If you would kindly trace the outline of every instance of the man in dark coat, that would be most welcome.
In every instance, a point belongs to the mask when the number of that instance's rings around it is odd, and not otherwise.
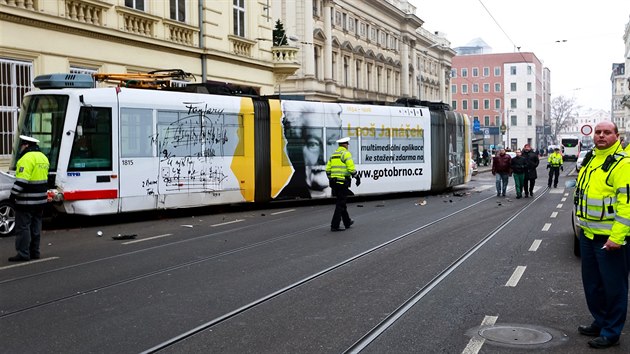
[[[501,196],[505,197],[509,178],[512,174],[511,163],[511,157],[506,153],[506,149],[502,148],[499,150],[499,154],[495,155],[492,162],[492,173],[495,177],[495,181],[497,193],[497,197]]]
[[[527,198],[530,194],[533,198],[534,193],[533,193],[536,177],[537,179],[537,173],[536,169],[539,164],[539,158],[537,153],[532,150],[530,144],[525,144],[521,154],[525,158],[527,166],[525,173],[523,188],[524,192],[524,197]]]

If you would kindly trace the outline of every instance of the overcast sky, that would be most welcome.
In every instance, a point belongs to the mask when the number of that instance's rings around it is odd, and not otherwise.
[[[523,52],[533,52],[544,65],[550,69],[552,98],[558,96],[575,97],[577,105],[588,108],[611,110],[611,75],[612,63],[625,63],[623,34],[630,19],[630,0],[604,0],[590,1],[568,0],[408,0],[417,7],[416,15],[425,22],[423,26],[426,30],[444,32],[452,47],[463,46],[476,37],[482,38],[492,48],[494,53],[514,52],[517,46]]]

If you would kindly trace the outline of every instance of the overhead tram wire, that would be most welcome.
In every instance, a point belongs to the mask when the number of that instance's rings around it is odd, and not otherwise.
[[[513,47],[517,49],[524,62],[528,62],[520,50],[521,47],[516,45],[512,39],[503,28],[485,5],[482,0],[478,0],[479,2],[498,27],[504,34],[513,46]]]

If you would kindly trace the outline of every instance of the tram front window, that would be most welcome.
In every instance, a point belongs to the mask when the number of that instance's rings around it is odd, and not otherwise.
[[[34,137],[40,141],[39,146],[41,151],[48,156],[50,164],[50,172],[56,171],[60,146],[62,138],[62,132],[69,99],[67,95],[31,95],[24,98],[22,104],[18,121],[18,127],[16,136],[23,135]],[[15,170],[18,155],[20,151],[19,146],[19,139],[15,138],[13,142],[13,153],[10,170]]]
[[[68,167],[68,171],[100,171],[112,169],[112,133],[111,112],[111,108],[95,107],[82,107],[79,113],[70,159]]]

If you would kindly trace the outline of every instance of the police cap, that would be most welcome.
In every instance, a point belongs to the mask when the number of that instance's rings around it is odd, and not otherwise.
[[[345,144],[349,143],[350,139],[349,137],[343,137],[345,138],[338,139],[336,142],[339,144]]]
[[[40,141],[38,139],[31,137],[23,135],[20,135],[19,137],[21,141],[21,144],[25,144],[39,143]]]

